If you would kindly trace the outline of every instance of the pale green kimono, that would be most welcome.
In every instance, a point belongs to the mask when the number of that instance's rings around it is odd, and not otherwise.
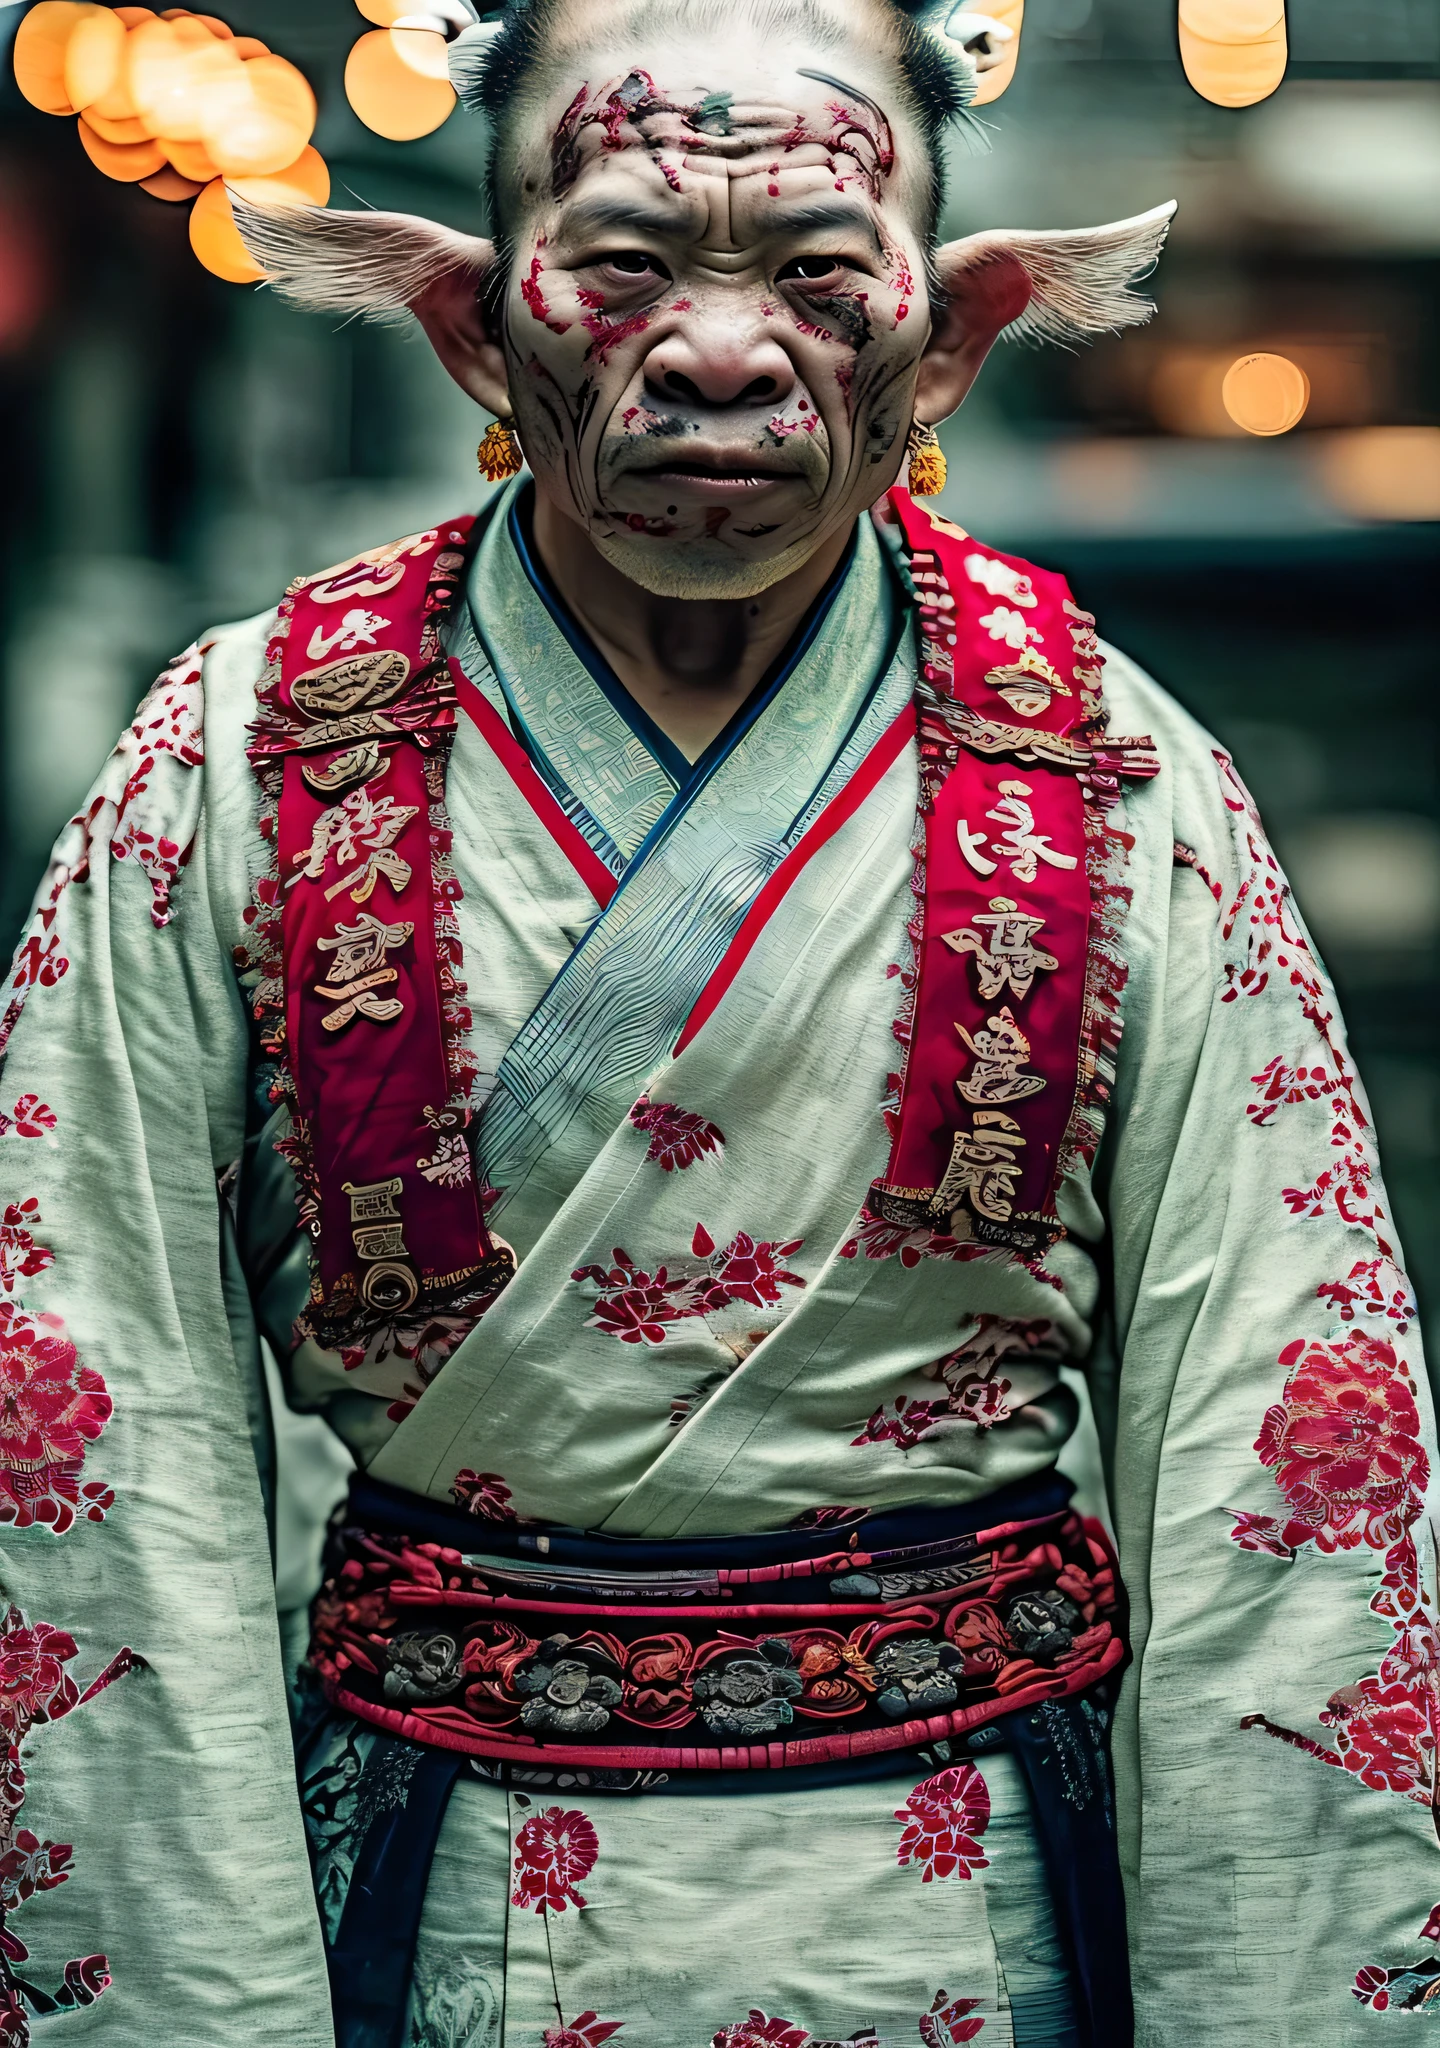
[[[1136,1650],[1117,1725],[1118,1788],[1141,2043],[1315,2047],[1366,2037],[1413,1987],[1375,1994],[1378,1974],[1431,1956],[1419,1933],[1440,1884],[1427,1792],[1434,1736],[1390,1727],[1368,1777],[1269,1739],[1251,1715],[1337,1752],[1384,1716],[1325,1703],[1404,1649],[1412,1696],[1428,1684],[1426,1613],[1386,1618],[1381,1578],[1417,1522],[1434,1431],[1359,1094],[1252,812],[1208,738],[1121,655],[1106,657],[1112,731],[1154,735],[1163,772],[1124,802],[1131,853],[1124,1036],[1110,1127],[1093,1174],[1077,1166],[1060,1193],[1068,1233],[1039,1277],[1007,1258],[905,1260],[857,1227],[861,1200],[886,1161],[885,1098],[912,869],[917,765],[909,748],[802,871],[701,1032],[674,1058],[675,1034],[746,902],[909,697],[915,654],[904,605],[867,524],[832,605],[788,678],[659,834],[606,915],[474,728],[462,718],[448,782],[475,1055],[494,1084],[478,1141],[519,1274],[397,1427],[385,1411],[417,1390],[413,1361],[373,1357],[352,1371],[308,1345],[288,1365],[295,1399],[325,1410],[375,1476],[445,1501],[460,1469],[499,1474],[522,1515],[630,1536],[777,1530],[817,1505],[963,1504],[1052,1466],[1077,1424],[1065,1361],[1086,1365],[1106,1453]],[[75,1847],[71,1879],[15,1904],[29,1980],[58,1983],[66,1960],[105,1951],[114,1984],[64,2023],[70,2039],[303,2048],[330,2040],[324,1965],[292,1774],[263,1499],[269,1464],[254,1333],[226,1204],[254,1085],[245,1005],[231,962],[266,855],[243,745],[270,620],[221,629],[152,696],[61,849],[19,966],[4,1096],[10,1381],[72,1388],[74,1526],[10,1516],[4,1583],[30,1622],[70,1632],[81,1690],[123,1645],[147,1663],[28,1740],[22,1828]],[[611,1802],[585,1906],[558,1916],[507,1903],[518,1812],[497,1787],[464,1785],[445,1828],[422,1931],[414,2041],[429,2048],[540,2048],[547,2029],[621,2021],[617,2048],[700,2048],[755,2007],[805,2041],[913,2039],[942,1989],[998,2043],[1056,1967],[1020,1791],[1005,1758],[989,1760],[991,1866],[968,1880],[926,1884],[895,1856],[904,1786]],[[486,535],[452,651],[530,745],[598,856],[618,874],[665,814],[683,770],[623,716],[548,614],[497,519]],[[720,1247],[747,1233],[795,1277],[769,1301],[628,1342],[588,1266],[654,1272],[700,1228]],[[895,1406],[944,1393],[925,1369],[976,1334],[980,1315],[1048,1326],[1005,1370],[1007,1418],[984,1430],[956,1415],[907,1443]],[[282,1331],[303,1290],[303,1254],[268,1225],[282,1164],[252,1145],[239,1211],[263,1326]],[[680,1170],[661,1171],[629,1112],[639,1097],[680,1106],[724,1137]]]

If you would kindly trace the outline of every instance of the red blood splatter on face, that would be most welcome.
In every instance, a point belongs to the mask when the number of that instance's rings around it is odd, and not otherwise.
[[[802,413],[808,411],[808,402],[802,398],[797,403],[797,409]]]
[[[540,282],[543,268],[541,256],[537,253],[533,259],[528,277],[521,280],[520,293],[532,316],[557,335],[567,332],[571,323],[557,321],[553,319]]]
[[[780,188],[777,182],[772,181],[768,183],[767,190],[769,196],[779,196]]]
[[[645,331],[651,322],[650,311],[642,311],[616,321],[596,312],[587,313],[582,324],[592,336],[592,342],[586,352],[586,361],[593,360],[602,366],[607,362],[610,351],[623,342]]]
[[[605,302],[603,293],[592,288],[579,287],[576,292],[581,304],[590,309],[602,309]]]
[[[651,517],[638,513],[625,514],[625,524],[632,531],[644,533],[653,537],[666,537],[675,533],[677,529],[674,523],[661,517]]]
[[[687,298],[674,300],[672,310],[679,312],[687,312],[693,309],[693,302]]]

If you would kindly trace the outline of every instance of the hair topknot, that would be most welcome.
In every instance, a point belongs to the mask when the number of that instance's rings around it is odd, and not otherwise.
[[[933,240],[943,200],[944,135],[948,125],[963,114],[974,93],[974,70],[959,49],[948,55],[939,36],[921,27],[921,19],[934,8],[934,0],[649,0],[639,0],[628,16],[619,8],[592,7],[627,24],[681,14],[698,30],[738,8],[765,15],[773,27],[807,30],[832,46],[845,38],[849,23],[867,11],[880,29],[926,151],[922,226],[928,240]],[[503,250],[509,247],[509,214],[516,158],[510,119],[534,89],[542,89],[550,49],[587,11],[582,0],[511,0],[451,47],[450,76],[465,106],[489,119],[490,140],[485,183],[490,229]]]

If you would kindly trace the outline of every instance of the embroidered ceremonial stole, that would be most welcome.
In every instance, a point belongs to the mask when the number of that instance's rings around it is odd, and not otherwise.
[[[1101,667],[1093,617],[1074,605],[1063,577],[975,547],[961,529],[896,490],[887,503],[904,536],[924,647],[918,693],[922,839],[918,847],[913,956],[896,1032],[902,1047],[887,1171],[871,1188],[869,1220],[1035,1255],[1062,1234],[1055,1194],[1067,1165],[1092,1158],[1114,1069],[1125,968],[1117,948],[1127,836],[1109,828],[1104,814],[1118,796],[1120,776],[1147,779],[1160,765],[1148,741],[1107,741],[1100,693]]]
[[[542,1157],[548,1162],[522,1220],[512,1219],[519,1241],[530,1241],[670,1051],[691,1008],[761,891],[828,801],[844,786],[914,695],[913,649],[900,641],[900,594],[873,530],[861,525],[848,567],[797,652],[692,768],[633,708],[624,710],[563,636],[524,564],[513,519],[496,518],[484,538],[472,580],[472,608],[490,657],[471,681],[523,731],[537,765],[588,842],[620,872],[615,893],[508,1049],[478,1129],[478,1152],[486,1182],[502,1191],[501,1215]],[[667,785],[674,793],[638,840],[630,811],[649,817]],[[451,641],[461,665],[479,652],[477,637]]]
[[[267,803],[261,829],[274,847],[276,871],[257,886],[253,960],[265,970],[254,1000],[266,1051],[278,1061],[277,1094],[290,1108],[301,1217],[313,1240],[311,1300],[296,1329],[330,1348],[362,1347],[378,1328],[448,1320],[468,1327],[514,1266],[484,1228],[465,1135],[472,1078],[444,794],[445,761],[454,726],[454,690],[436,629],[457,587],[468,520],[379,549],[291,588],[280,607],[249,751]]]

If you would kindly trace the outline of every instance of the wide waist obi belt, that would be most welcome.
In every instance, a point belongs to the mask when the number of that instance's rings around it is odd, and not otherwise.
[[[333,1703],[368,1723],[419,1742],[487,1758],[649,1770],[770,1769],[830,1763],[957,1737],[1000,1715],[1087,1689],[1124,1660],[1122,1598],[1114,1554],[1101,1526],[1071,1510],[1069,1483],[1052,1474],[965,1508],[874,1515],[861,1526],[676,1543],[479,1524],[468,1514],[361,1478],[335,1528],[309,1659]]]

